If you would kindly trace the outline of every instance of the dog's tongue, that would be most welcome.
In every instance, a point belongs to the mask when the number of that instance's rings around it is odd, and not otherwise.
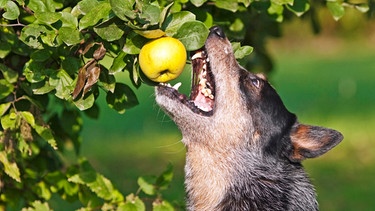
[[[193,101],[196,106],[200,109],[207,112],[212,110],[214,105],[214,103],[212,99],[208,98],[202,94],[200,93],[195,97],[194,101]]]

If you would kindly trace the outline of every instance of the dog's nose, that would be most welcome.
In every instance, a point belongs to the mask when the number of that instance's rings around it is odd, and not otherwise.
[[[214,34],[213,33],[222,38],[225,38],[226,37],[224,32],[221,28],[217,26],[214,26],[210,28],[210,34]]]

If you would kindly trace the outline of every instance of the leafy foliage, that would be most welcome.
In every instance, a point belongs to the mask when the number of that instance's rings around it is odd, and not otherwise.
[[[147,206],[157,210],[174,210],[172,204],[162,198],[162,193],[168,186],[174,174],[171,166],[157,178],[142,177],[138,179],[139,191],[125,196],[116,189],[110,181],[92,168],[88,161],[79,156],[81,139],[79,135],[83,124],[81,114],[94,118],[98,117],[99,111],[96,100],[100,94],[105,94],[108,106],[121,113],[137,105],[138,101],[133,91],[144,83],[151,84],[140,71],[137,57],[142,46],[150,40],[165,36],[169,36],[179,39],[189,52],[202,47],[208,34],[208,28],[214,25],[221,25],[233,42],[236,57],[246,67],[266,72],[272,70],[272,63],[265,47],[266,37],[280,35],[279,25],[292,17],[300,17],[311,20],[314,29],[319,32],[319,25],[316,19],[316,9],[325,4],[335,20],[339,20],[345,13],[346,8],[353,8],[361,12],[366,12],[371,8],[365,3],[350,4],[346,1],[334,0],[321,1],[295,0],[276,0],[264,1],[242,0],[183,0],[171,1],[167,0],[151,1],[119,0],[0,0],[0,72],[0,167],[0,209],[51,210],[49,202],[54,194],[69,202],[80,201],[82,205],[81,210],[145,210]],[[73,144],[78,159],[71,165],[64,160],[64,151],[69,144]],[[128,72],[132,85],[127,85],[115,76],[120,72]],[[139,197],[141,192],[155,198],[150,205]]]

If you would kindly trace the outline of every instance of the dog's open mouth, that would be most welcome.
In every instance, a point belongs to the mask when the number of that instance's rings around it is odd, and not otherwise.
[[[183,103],[189,107],[192,111],[199,114],[208,116],[212,114],[214,106],[215,100],[215,87],[214,78],[210,68],[210,64],[207,55],[206,51],[203,49],[199,49],[191,54],[192,70],[192,86],[190,96],[189,98],[185,95],[178,92],[178,89],[181,84],[182,83],[178,83],[172,87],[168,84],[161,84],[167,86],[168,86],[174,89],[174,95],[177,95],[178,99]]]

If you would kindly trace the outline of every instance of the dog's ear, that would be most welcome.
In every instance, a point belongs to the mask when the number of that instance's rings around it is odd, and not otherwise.
[[[294,162],[298,162],[303,160],[307,158],[314,158],[319,156],[325,153],[342,141],[343,135],[339,132],[335,130],[316,126],[305,125],[301,124],[296,124],[292,129],[290,136],[292,150],[289,155],[289,159]]]

